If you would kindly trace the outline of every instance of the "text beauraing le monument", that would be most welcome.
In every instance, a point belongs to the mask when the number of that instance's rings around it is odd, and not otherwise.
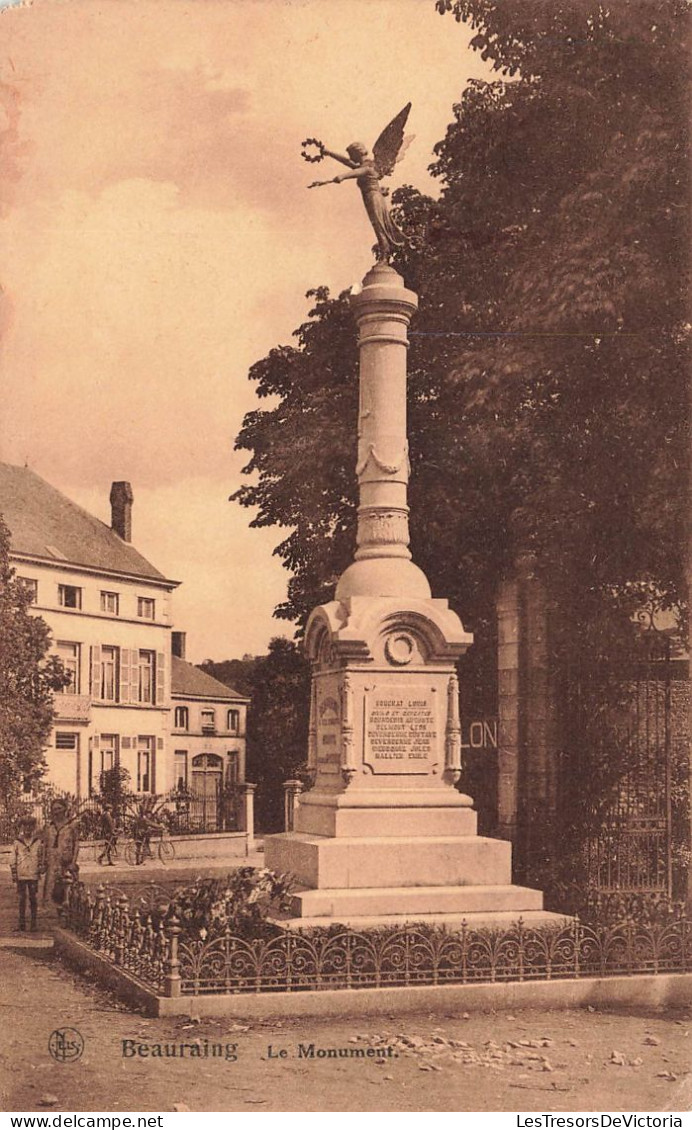
[[[427,578],[410,558],[407,495],[409,468],[406,419],[406,366],[409,324],[419,302],[388,262],[403,236],[390,216],[379,178],[391,172],[403,147],[408,106],[381,134],[371,156],[360,142],[348,146],[347,155],[333,153],[314,139],[304,144],[319,149],[313,160],[330,155],[348,168],[334,180],[356,179],[377,238],[376,261],[351,301],[359,333],[360,377],[357,472],[359,489],[357,545],[353,561],[337,583],[334,600],[313,610],[306,629],[306,649],[312,664],[311,714],[308,759],[315,785],[300,797],[293,831],[266,838],[266,866],[293,874],[299,889],[294,898],[295,925],[342,923],[357,926],[424,920],[444,923],[546,918],[540,892],[511,884],[511,844],[478,836],[472,798],[459,792],[461,741],[458,684],[454,666],[473,641],[445,599],[433,598]]]

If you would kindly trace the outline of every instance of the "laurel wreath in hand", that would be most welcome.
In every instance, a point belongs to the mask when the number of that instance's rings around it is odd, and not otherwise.
[[[324,144],[316,138],[307,138],[302,143],[301,155],[308,163],[316,163],[321,161],[324,157]],[[308,153],[307,148],[313,146],[317,148],[317,153]]]

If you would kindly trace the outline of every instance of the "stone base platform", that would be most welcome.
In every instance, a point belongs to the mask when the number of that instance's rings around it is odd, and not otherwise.
[[[305,890],[294,895],[292,899],[292,913],[302,918],[329,918],[341,922],[346,917],[392,916],[408,918],[433,915],[465,915],[477,913],[495,913],[499,908],[514,915],[542,910],[543,903],[541,891],[517,886],[465,886],[362,888],[322,890]]]
[[[409,836],[327,837],[294,832],[270,836],[265,842],[265,865],[276,872],[291,874],[301,889],[293,895],[289,921],[281,922],[285,927],[324,926],[336,923],[357,927],[424,922],[455,927],[463,922],[506,927],[521,917],[527,922],[561,921],[563,917],[544,912],[542,892],[511,884],[511,843],[472,835],[413,837]]]
[[[471,798],[448,787],[424,787],[401,789],[360,789],[351,786],[346,794],[330,793],[314,789],[302,795],[296,815],[295,831],[309,836],[337,838],[400,837],[428,838],[432,836],[475,836],[477,829],[477,813],[473,810]]]
[[[462,914],[425,914],[358,916],[345,915],[269,919],[276,925],[285,930],[295,930],[340,925],[355,930],[362,930],[395,926],[405,927],[423,923],[427,926],[443,926],[450,930],[458,929],[464,924],[471,929],[489,929],[508,930],[520,920],[525,927],[534,927],[550,925],[560,926],[569,920],[568,916],[544,910],[473,912]]]
[[[266,867],[279,872],[290,872],[301,886],[317,889],[381,888],[406,887],[503,885],[511,883],[511,843],[473,835],[424,837],[380,836],[334,838],[294,832],[269,836],[265,842]]]

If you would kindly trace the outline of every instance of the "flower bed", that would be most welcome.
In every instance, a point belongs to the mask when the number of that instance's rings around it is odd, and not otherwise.
[[[404,986],[534,981],[658,973],[680,973],[692,970],[692,933],[688,919],[678,915],[659,922],[640,923],[630,920],[600,925],[571,920],[557,926],[527,926],[520,921],[504,930],[478,929],[463,925],[454,931],[425,924],[358,931],[339,926],[301,931],[285,931],[263,919],[275,882],[284,887],[285,879],[245,867],[239,880],[207,880],[175,892],[167,906],[131,908],[126,895],[113,896],[101,889],[95,893],[78,883],[71,889],[62,924],[99,956],[132,975],[162,996],[306,991]],[[233,898],[239,899],[244,884],[247,897],[238,917],[229,912]]]

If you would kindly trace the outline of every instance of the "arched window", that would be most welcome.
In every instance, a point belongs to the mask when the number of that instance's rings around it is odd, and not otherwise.
[[[222,758],[217,755],[205,753],[193,757],[192,762],[193,772],[200,773],[221,773],[223,766]]]

